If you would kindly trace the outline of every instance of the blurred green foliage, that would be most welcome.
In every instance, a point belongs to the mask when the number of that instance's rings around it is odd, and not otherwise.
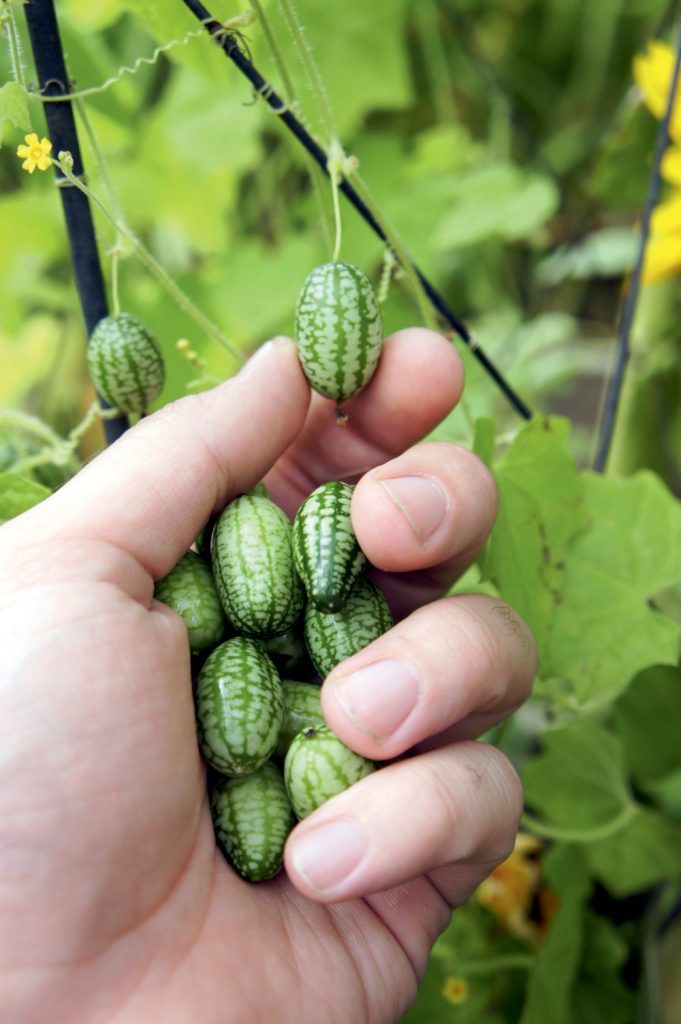
[[[526,930],[478,900],[459,910],[434,952],[419,999],[404,1022],[561,1024],[665,1020],[679,999],[669,972],[654,986],[645,965],[669,963],[670,930],[661,928],[661,907],[677,899],[681,867],[681,756],[678,740],[681,682],[677,662],[681,625],[681,512],[672,491],[679,488],[681,439],[679,279],[645,289],[635,327],[632,359],[610,465],[625,477],[598,478],[583,470],[593,454],[603,386],[612,364],[619,307],[636,251],[636,222],[644,201],[657,125],[632,87],[632,59],[648,39],[667,35],[674,6],[658,0],[347,0],[342,6],[295,0],[347,153],[355,154],[378,205],[417,260],[538,416],[524,428],[468,351],[466,402],[442,423],[435,436],[471,445],[496,472],[501,508],[492,540],[460,586],[500,594],[524,615],[538,639],[542,663],[535,698],[492,737],[522,769],[530,811],[524,825],[541,837],[533,856],[535,887],[515,908]],[[311,268],[331,255],[304,155],[271,112],[204,37],[182,4],[135,0],[62,0],[57,5],[71,76],[80,90],[118,81],[86,99],[87,112],[113,184],[113,196],[86,135],[81,137],[90,186],[129,223],[192,299],[246,352],[277,332],[291,333],[296,290]],[[85,375],[83,331],[59,203],[50,174],[25,175],[14,152],[28,127],[45,134],[40,99],[17,92],[2,51],[0,100],[0,405],[35,415],[64,437],[78,423],[94,395]],[[184,393],[196,372],[175,346],[185,337],[216,377],[229,376],[239,362],[200,332],[130,253],[119,267],[122,306],[144,319],[161,339],[169,372],[159,405]],[[36,435],[4,426],[0,518],[9,518],[47,494],[35,468],[18,475],[11,466],[35,451]],[[310,127],[330,143],[276,0],[263,2]],[[379,279],[382,246],[347,205],[343,210],[343,255]],[[419,311],[404,275],[393,281],[384,310],[389,331],[419,321]],[[282,88],[262,27],[256,22],[245,35],[257,67]],[[111,225],[95,213],[104,271],[110,275]],[[174,39],[179,43],[131,74],[118,71]],[[225,19],[247,9],[246,2],[214,0],[214,12]],[[80,451],[86,457],[102,443],[91,431]],[[28,83],[36,77],[24,52]],[[550,913],[539,901],[552,893]]]

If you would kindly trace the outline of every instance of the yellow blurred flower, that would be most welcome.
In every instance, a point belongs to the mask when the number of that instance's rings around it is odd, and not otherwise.
[[[463,1003],[468,999],[469,993],[469,987],[465,979],[450,975],[445,978],[441,991],[443,998],[454,1005],[459,1005]]]
[[[643,270],[643,282],[647,284],[664,280],[681,272],[681,91],[677,91],[670,126],[670,136],[675,144],[670,146],[664,155],[661,167],[662,177],[678,190],[668,199],[659,204],[653,213],[650,236],[646,248]],[[633,64],[634,77],[646,106],[659,120],[664,116],[674,63],[674,52],[670,46],[659,41],[650,41],[646,53],[635,58]]]
[[[526,833],[519,833],[512,854],[493,871],[478,887],[475,894],[479,903],[487,908],[500,922],[504,929],[514,936],[535,946],[541,942],[559,908],[558,898],[554,892],[543,884],[540,854],[543,846],[540,840]]]
[[[52,161],[48,154],[49,154],[52,148],[52,143],[46,138],[39,140],[37,133],[32,133],[25,136],[25,144],[19,145],[17,149],[17,155],[24,160],[22,167],[32,174],[36,167],[43,172],[51,165]]]

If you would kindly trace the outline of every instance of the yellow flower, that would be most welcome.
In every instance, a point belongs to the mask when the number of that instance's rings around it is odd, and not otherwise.
[[[467,982],[462,978],[450,975],[446,977],[441,992],[443,998],[454,1005],[459,1005],[466,1001],[469,995],[469,988]]]
[[[43,172],[51,165],[52,161],[48,154],[49,154],[52,148],[52,143],[46,138],[39,140],[36,132],[25,136],[25,144],[17,147],[17,155],[22,158],[25,158],[22,167],[32,174],[36,167]]]
[[[538,857],[541,847],[540,841],[527,834],[519,833],[514,849],[509,858],[496,867],[489,877],[478,886],[476,893],[477,900],[497,917],[508,932],[520,938],[532,941],[536,936],[536,925],[529,918],[529,913],[541,880],[541,867]]]
[[[671,46],[662,42],[655,40],[648,43],[646,54],[635,58],[633,63],[634,77],[646,104],[656,118],[661,119],[665,112],[674,63],[674,52]],[[677,92],[670,128],[670,135],[677,142],[681,143],[681,100]]]

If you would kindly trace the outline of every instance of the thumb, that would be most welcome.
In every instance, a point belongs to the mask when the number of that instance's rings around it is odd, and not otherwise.
[[[292,442],[304,423],[311,395],[298,361],[294,341],[279,337],[261,347],[237,376],[208,392],[184,397],[144,419],[93,461],[55,495],[28,513],[34,533],[104,540],[130,553],[156,580],[166,574],[189,547],[211,514],[235,495],[253,487]]]

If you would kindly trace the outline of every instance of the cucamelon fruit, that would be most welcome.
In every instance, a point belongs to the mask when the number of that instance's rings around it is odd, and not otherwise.
[[[323,679],[337,664],[361,650],[392,627],[393,621],[387,602],[381,590],[369,578],[361,578],[355,585],[343,608],[337,613],[321,613],[311,603],[306,606],[304,625],[304,634],[310,657],[317,672]]]
[[[277,636],[259,639],[260,644],[264,650],[272,659],[283,677],[285,675],[298,674],[295,670],[310,663],[302,631],[302,623],[295,625],[284,633]]]
[[[360,391],[372,376],[380,355],[382,343],[382,321],[380,309],[371,283],[362,270],[352,264],[338,261],[317,266],[305,279],[298,297],[295,318],[295,330],[300,361],[305,374],[314,390],[339,403]]]
[[[209,764],[223,774],[236,776],[252,772],[267,760],[276,745],[283,719],[283,692],[280,678],[271,660],[254,640],[242,637],[235,637],[219,645],[207,658],[199,673],[195,698],[199,741],[204,755]]]
[[[301,730],[326,724],[321,709],[321,689],[318,684],[287,680],[283,680],[283,718],[281,730],[275,751],[275,755],[280,758],[284,758],[294,738]]]
[[[154,597],[177,612],[184,620],[188,630],[190,651],[195,654],[217,644],[223,636],[225,625],[225,618],[210,569],[198,554],[188,551],[168,574],[155,584]]]
[[[284,767],[284,774],[287,792],[295,814],[301,820],[327,800],[346,789],[375,770],[374,763],[349,749],[327,726],[304,729],[296,736],[289,748]]]
[[[274,764],[267,762],[252,773],[236,778],[218,780],[211,794],[211,812],[217,837],[236,870],[249,881],[262,881],[275,875],[281,868],[284,845],[295,821],[281,772]]]
[[[292,526],[287,516],[274,502],[262,496],[249,494],[236,498],[223,511],[213,532],[211,543],[212,566],[219,596],[229,621],[240,632],[253,637],[266,637],[281,634],[291,627],[301,614],[304,603],[304,589],[295,568],[292,550]]]
[[[107,316],[98,322],[90,338],[86,352],[89,371],[96,388],[111,406],[125,413],[144,413],[162,389],[165,377],[165,370],[162,353],[158,343],[146,326],[136,317],[125,311],[117,316]]]
[[[296,568],[305,586],[309,600],[321,612],[337,612],[343,607],[352,587],[366,566],[366,558],[360,548],[352,528],[350,509],[353,488],[344,482],[332,481],[322,485],[310,494],[297,512],[293,526],[293,551]]]

